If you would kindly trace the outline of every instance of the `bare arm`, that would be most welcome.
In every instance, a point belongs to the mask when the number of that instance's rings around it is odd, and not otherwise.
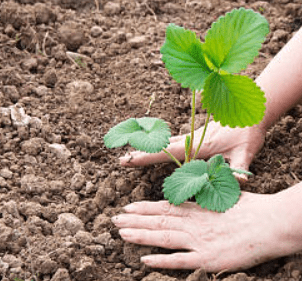
[[[275,203],[276,216],[278,216],[278,225],[279,231],[277,231],[281,234],[279,241],[283,247],[283,255],[291,254],[302,250],[302,224],[300,223],[302,219],[302,207],[301,203],[302,193],[302,182],[301,182],[291,187],[273,195],[275,200],[276,204]]]
[[[282,115],[302,101],[302,27],[295,35],[272,60],[255,81],[262,89],[265,93],[267,99],[265,116],[258,127],[264,132],[268,130]],[[281,235],[280,240],[283,250],[282,254],[285,255],[302,250],[302,224],[300,223],[302,219],[302,207],[301,203],[302,193],[302,182],[291,187],[272,196],[277,200],[276,213],[279,217],[278,222],[278,231]]]
[[[265,93],[267,99],[265,116],[259,126],[262,130],[267,131],[280,117],[282,115],[301,101],[302,97],[302,27],[295,35],[272,60],[256,80],[257,83]]]

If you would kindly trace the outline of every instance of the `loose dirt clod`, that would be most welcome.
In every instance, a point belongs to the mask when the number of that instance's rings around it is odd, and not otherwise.
[[[74,235],[80,230],[81,230],[85,229],[82,227],[84,226],[82,221],[72,213],[62,213],[64,214],[60,214],[57,221],[55,222],[53,232],[54,230],[54,233],[61,236]]]
[[[62,26],[59,30],[59,34],[61,42],[65,44],[68,50],[73,51],[77,51],[78,48],[82,45],[87,42],[87,39],[82,29],[73,24],[72,25],[68,25]]]
[[[171,277],[170,277],[166,275],[161,274],[157,272],[152,272],[154,273],[151,273],[147,276],[142,279],[142,281],[159,281],[157,280],[166,281],[175,281],[178,279]]]
[[[53,152],[56,156],[57,157],[62,159],[66,159],[65,160],[71,156],[71,152],[67,149],[65,145],[56,143],[54,143],[49,145],[48,146],[48,147],[52,153]]]
[[[67,269],[63,268],[59,268],[54,275],[51,280],[52,281],[71,281],[70,276]]]
[[[10,107],[11,118],[12,122],[15,127],[27,126],[29,123],[31,118],[29,115],[25,114],[25,111],[20,105],[16,104],[16,105]]]
[[[104,11],[106,15],[110,16],[115,15],[120,13],[121,9],[121,7],[119,3],[111,2],[110,1],[106,3],[104,7]]]

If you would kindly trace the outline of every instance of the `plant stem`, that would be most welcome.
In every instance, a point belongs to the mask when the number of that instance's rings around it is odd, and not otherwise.
[[[195,152],[193,159],[194,160],[197,156],[199,152],[199,151],[204,139],[206,130],[209,123],[209,118],[210,120],[211,113],[207,113],[207,116],[206,121],[204,127],[203,133],[198,146]]]
[[[176,162],[176,164],[180,167],[183,165],[168,151],[164,148],[163,147],[163,151],[175,162]]]
[[[195,95],[196,91],[194,90],[193,89],[192,96],[192,102],[191,119],[191,135],[189,147],[188,152],[186,156],[185,163],[186,163],[190,162],[192,149],[194,137],[195,113]]]

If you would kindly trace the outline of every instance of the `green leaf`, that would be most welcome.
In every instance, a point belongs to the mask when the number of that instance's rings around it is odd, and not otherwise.
[[[167,124],[163,120],[156,118],[145,117],[137,119],[132,118],[122,122],[109,130],[109,132],[105,135],[104,140],[106,147],[113,148],[123,146],[129,143],[130,145],[138,150],[147,152],[152,153],[160,152],[162,149],[167,147],[169,143],[169,138],[171,137],[171,133],[169,128]]]
[[[237,169],[231,168],[232,173],[245,174],[252,176],[254,174],[252,173],[251,172],[240,169]]]
[[[266,100],[263,92],[250,77],[229,74],[227,75],[223,75],[216,73],[212,73],[208,78],[204,87],[202,103],[203,103],[203,109],[206,109],[208,113],[212,113],[215,121],[219,121],[223,127],[227,125],[233,128],[237,126],[241,127],[252,126],[259,123],[264,116],[265,110],[265,104]]]
[[[203,53],[202,44],[200,40],[196,38],[196,34],[192,30],[187,30],[174,24],[169,24],[167,28],[165,42],[160,51],[162,55],[162,59],[166,67],[173,78],[185,88],[188,87],[192,90],[199,90],[203,89],[205,80],[212,71],[211,71],[206,62]]]
[[[195,196],[196,201],[200,206],[209,210],[220,212],[224,212],[228,209],[234,206],[234,205],[239,199],[241,193],[239,184],[232,173],[230,168],[222,166],[213,174],[212,179],[208,181],[201,190]]]
[[[229,167],[229,164],[225,163],[225,161],[222,155],[221,154],[217,154],[212,157],[207,161],[208,168],[208,172],[210,179],[212,175],[218,171],[220,167]],[[250,172],[242,169],[238,169],[230,168],[231,172],[234,173],[252,175],[254,175]]]
[[[205,161],[197,161],[193,160],[192,162],[186,163],[181,167],[176,169],[174,173],[169,177],[164,180],[163,188],[164,196],[171,203],[178,205],[184,202],[188,199],[193,196],[201,190],[208,180],[207,165]]]
[[[218,69],[222,69],[230,73],[237,73],[246,68],[248,64],[252,63],[257,55],[265,38],[269,31],[269,25],[265,17],[249,9],[239,8],[241,9],[235,9],[218,19],[217,22],[213,23],[211,29],[209,29],[205,37],[205,42],[203,45],[203,49],[206,53],[206,54],[212,62]]]
[[[210,158],[207,162],[207,170],[209,174],[209,178],[210,177],[216,172],[219,167],[222,167],[225,163],[225,161],[222,155],[218,154]]]
[[[200,160],[194,160],[175,170],[175,172],[169,177],[165,179],[163,187],[164,196],[171,203],[178,205],[195,195],[196,201],[201,207],[214,211],[223,212],[232,207],[238,200],[241,193],[239,184],[238,182],[232,173],[232,171],[225,162],[221,155],[216,155],[207,162]]]

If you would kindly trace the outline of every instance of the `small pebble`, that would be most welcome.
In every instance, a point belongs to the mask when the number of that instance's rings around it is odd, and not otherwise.
[[[99,26],[93,26],[91,29],[91,36],[97,38],[95,37],[99,37],[103,32],[103,29]]]

